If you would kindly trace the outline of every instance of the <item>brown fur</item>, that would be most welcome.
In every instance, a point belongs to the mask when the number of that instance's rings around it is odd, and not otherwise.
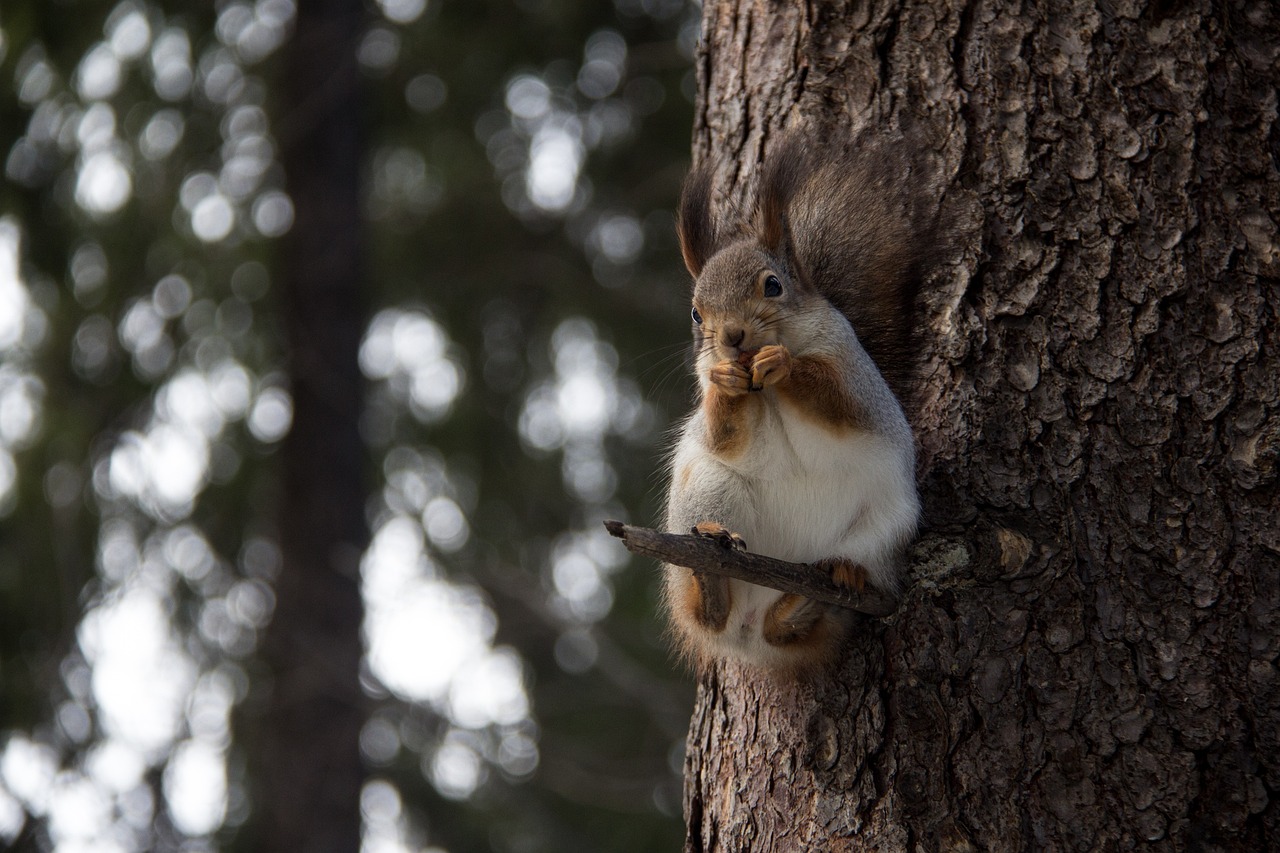
[[[796,183],[787,210],[797,275],[820,293],[846,317],[897,398],[906,402],[914,389],[920,348],[916,339],[916,301],[921,279],[945,250],[946,239],[928,206],[931,195],[928,181],[912,165],[909,145],[858,139],[840,149],[819,151],[804,137],[792,133],[771,152],[771,161],[791,164],[772,180]],[[774,175],[766,164],[765,181]]]
[[[873,140],[865,136],[822,146],[798,132],[791,132],[773,147],[764,163],[758,195],[755,231],[763,246],[775,246],[776,234],[785,234],[785,255],[792,275],[821,294],[846,317],[896,396],[905,403],[915,389],[920,347],[916,338],[916,300],[922,278],[946,251],[950,240],[930,206],[935,194],[929,180],[912,160],[912,140]],[[825,135],[838,139],[835,129]]]
[[[755,225],[761,243],[774,255],[783,256],[791,254],[793,249],[791,239],[788,209],[796,193],[805,181],[808,164],[804,158],[795,156],[775,156],[766,160],[760,187],[757,219]]]
[[[777,600],[766,613],[762,630],[762,634],[767,643],[778,646],[791,645],[801,642],[812,633],[815,624],[822,616],[826,606],[795,594],[786,594]]]
[[[839,367],[828,360],[813,356],[800,356],[792,359],[792,367],[788,378],[777,386],[778,393],[789,403],[824,426],[833,430],[864,429],[868,421],[858,402],[848,393]]]
[[[763,636],[767,642],[790,653],[790,660],[784,670],[796,675],[801,675],[828,665],[837,658],[852,621],[851,614],[796,595],[788,594],[779,599],[766,614],[763,627]]]
[[[707,168],[690,171],[683,186],[678,215],[677,229],[682,255],[686,266],[692,276],[697,277],[706,261],[715,252],[717,240],[717,230],[711,214],[711,196],[712,174]]]
[[[664,568],[669,573],[674,573],[667,586],[667,607],[674,617],[668,634],[681,658],[692,666],[701,667],[707,663],[703,648],[696,642],[699,632],[719,633],[724,630],[731,610],[731,601],[728,578],[669,565]]]
[[[750,438],[750,433],[747,418],[749,410],[759,402],[744,394],[732,396],[713,384],[707,391],[704,403],[711,450],[716,455],[727,458],[734,458],[743,452]]]
[[[708,630],[719,632],[725,628],[730,611],[729,585],[726,577],[704,572],[691,571],[685,602],[686,612],[690,613],[697,623]]]

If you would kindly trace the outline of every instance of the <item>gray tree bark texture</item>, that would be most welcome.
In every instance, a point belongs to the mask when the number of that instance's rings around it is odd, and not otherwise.
[[[748,198],[764,153],[791,121],[913,132],[941,176],[940,205],[957,236],[952,262],[927,288],[921,394],[908,411],[919,437],[926,522],[899,612],[861,625],[840,668],[824,677],[787,682],[725,664],[701,676],[686,754],[686,851],[993,850],[1280,850],[1280,501],[1280,332],[1280,213],[1280,14],[1272,2],[1010,2],[706,0],[693,157],[716,164],[718,188],[736,201]]]

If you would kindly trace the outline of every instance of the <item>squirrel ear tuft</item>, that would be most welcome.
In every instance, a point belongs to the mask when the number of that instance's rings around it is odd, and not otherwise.
[[[778,256],[787,256],[791,247],[787,212],[791,201],[806,178],[808,170],[808,162],[801,140],[793,133],[782,139],[765,159],[759,185],[755,227],[758,238],[769,252]]]
[[[716,229],[711,214],[711,192],[712,174],[710,169],[704,166],[690,172],[683,185],[679,206],[677,229],[684,262],[692,276],[697,277],[708,259],[713,254],[716,240]]]

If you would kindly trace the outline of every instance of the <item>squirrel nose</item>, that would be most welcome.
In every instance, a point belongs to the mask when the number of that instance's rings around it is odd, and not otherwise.
[[[737,348],[742,342],[745,337],[745,329],[737,327],[725,327],[721,333],[721,341],[724,346],[731,348]]]

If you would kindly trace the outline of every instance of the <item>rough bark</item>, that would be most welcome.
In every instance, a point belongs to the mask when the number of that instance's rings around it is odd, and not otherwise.
[[[789,120],[911,131],[942,177],[942,208],[958,236],[957,258],[927,293],[925,369],[919,401],[909,413],[918,433],[928,528],[912,559],[912,582],[893,618],[861,625],[839,670],[797,685],[727,665],[702,675],[686,755],[687,850],[1103,850],[1140,848],[1255,851],[1280,847],[1280,500],[1277,496],[1280,386],[1276,312],[1280,302],[1280,128],[1276,121],[1280,26],[1273,4],[1186,2],[771,2],[706,2],[693,155],[715,163],[720,188],[733,200],[749,193],[762,154]]]
[[[364,448],[358,430],[362,393],[357,357],[362,328],[361,294],[362,231],[359,213],[359,171],[361,164],[361,119],[356,52],[364,12],[360,0],[322,0],[298,4],[295,35],[287,49],[280,128],[286,184],[297,210],[294,225],[283,242],[281,260],[281,315],[287,337],[294,422],[281,447],[282,483],[279,520],[282,566],[276,585],[277,607],[264,641],[264,656],[273,678],[250,758],[255,788],[252,834],[256,849],[346,853],[360,848],[359,795],[364,776],[357,737],[368,711],[359,684],[362,612],[358,562],[368,536],[364,523]]]

